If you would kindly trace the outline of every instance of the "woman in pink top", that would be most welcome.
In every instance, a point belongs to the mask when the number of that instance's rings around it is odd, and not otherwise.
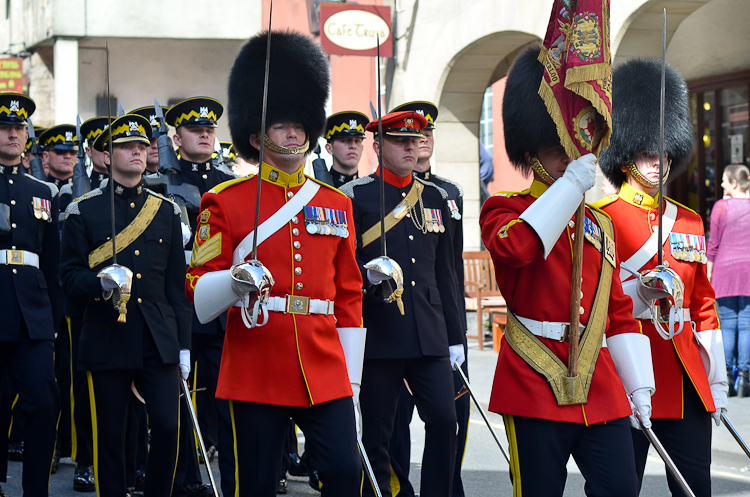
[[[708,261],[707,272],[715,290],[723,337],[729,383],[729,395],[750,396],[750,290],[750,200],[747,193],[750,182],[750,172],[746,166],[734,164],[726,167],[724,171],[721,184],[725,198],[716,202],[711,212],[710,233],[707,254]],[[732,370],[735,363],[739,369],[739,383],[735,391]]]

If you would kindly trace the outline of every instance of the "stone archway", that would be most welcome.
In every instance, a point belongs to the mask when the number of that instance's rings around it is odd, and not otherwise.
[[[457,54],[446,68],[443,78],[439,103],[440,110],[438,128],[439,138],[436,142],[436,154],[438,158],[434,166],[436,172],[461,183],[465,190],[464,213],[465,250],[478,250],[480,237],[478,224],[479,208],[479,124],[484,92],[488,86],[505,76],[516,55],[521,48],[539,38],[531,34],[515,32],[502,32],[492,34],[476,41]]]

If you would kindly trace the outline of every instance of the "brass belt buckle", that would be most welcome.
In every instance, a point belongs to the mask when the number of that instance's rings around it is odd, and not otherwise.
[[[562,336],[559,341],[562,342],[569,342],[570,340],[570,331],[571,327],[570,323],[566,323],[564,326],[565,330]],[[579,339],[585,327],[580,324],[579,325]]]
[[[309,308],[309,297],[287,295],[287,305],[286,312],[293,314],[308,314]]]
[[[8,249],[6,252],[6,260],[7,264],[18,265],[24,265],[24,255],[22,250]]]

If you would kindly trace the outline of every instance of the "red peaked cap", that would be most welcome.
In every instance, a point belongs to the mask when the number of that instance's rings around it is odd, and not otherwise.
[[[426,118],[414,111],[400,111],[387,114],[382,117],[382,128],[385,135],[396,136],[406,136],[423,137],[422,131],[428,124]],[[366,130],[378,134],[378,120],[373,120],[366,126]]]

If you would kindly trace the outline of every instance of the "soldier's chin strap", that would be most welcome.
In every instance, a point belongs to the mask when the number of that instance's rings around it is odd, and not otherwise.
[[[541,163],[536,156],[529,156],[528,163],[534,172],[539,176],[542,181],[548,185],[552,185],[555,181],[555,180],[547,171]]]
[[[305,142],[298,147],[290,148],[279,145],[274,142],[266,135],[264,135],[264,146],[270,150],[276,153],[287,155],[296,155],[303,154],[307,152],[310,146],[309,137],[306,137]]]
[[[657,180],[656,182],[648,180],[645,176],[642,175],[633,161],[628,162],[624,165],[630,173],[637,182],[643,186],[647,188],[658,188],[659,185]],[[667,164],[667,168],[662,181],[662,184],[666,184],[671,168],[671,160],[669,160]]]

